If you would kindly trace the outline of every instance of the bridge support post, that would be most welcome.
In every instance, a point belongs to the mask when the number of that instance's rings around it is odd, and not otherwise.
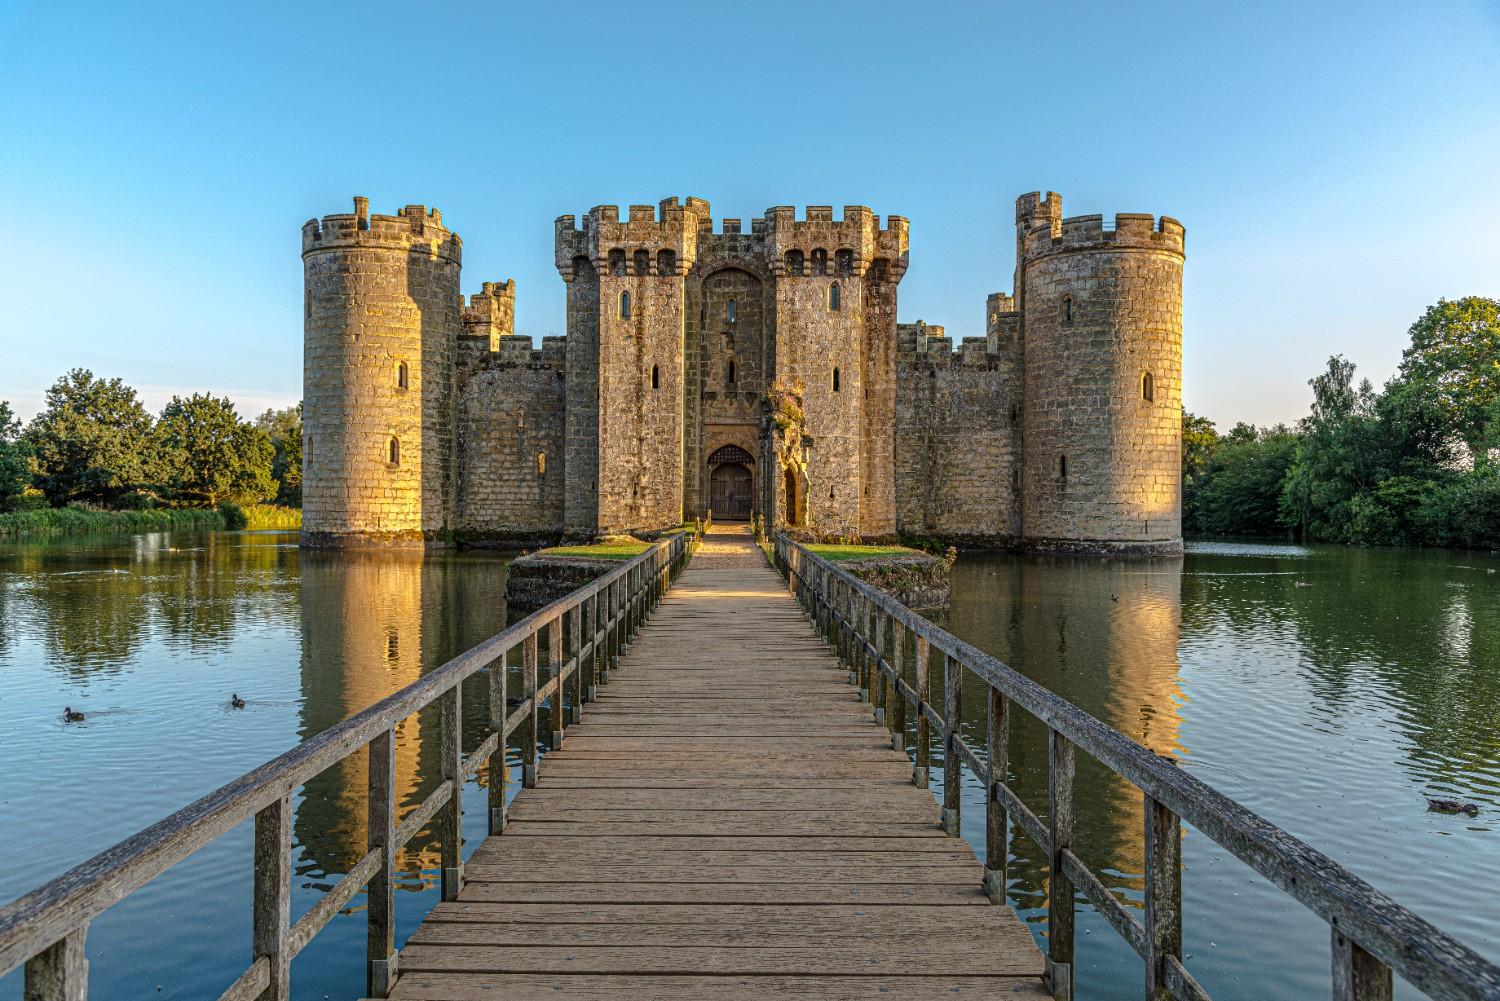
[[[1049,730],[1049,756],[1050,846],[1046,972],[1050,989],[1056,1001],[1072,1001],[1072,971],[1074,951],[1074,887],[1063,866],[1063,852],[1070,850],[1074,823],[1074,800],[1075,749],[1070,741],[1055,730]]]
[[[906,748],[906,732],[907,702],[905,694],[900,690],[900,680],[904,678],[904,671],[906,640],[906,629],[904,624],[893,619],[891,640],[893,677],[897,680],[893,684],[892,711],[888,718],[888,724],[892,749],[905,753]]]
[[[463,875],[461,827],[463,775],[462,764],[462,699],[460,686],[456,685],[440,697],[441,778],[453,785],[448,801],[440,810],[438,829],[440,846],[441,896],[444,901],[457,901],[462,887]]]
[[[563,658],[563,616],[560,612],[548,625],[548,665],[552,675],[556,682],[549,717],[550,736],[549,749],[556,750],[562,748],[566,723],[566,681],[563,672],[565,666]]]
[[[1148,1001],[1160,1001],[1173,997],[1167,982],[1168,957],[1180,958],[1182,947],[1181,904],[1181,830],[1178,816],[1147,794],[1143,794],[1144,804],[1146,995]]]
[[[944,829],[950,836],[957,837],[961,834],[961,764],[958,747],[961,736],[960,713],[963,665],[955,658],[945,654],[943,658],[944,668],[944,785],[941,818]]]
[[[537,779],[539,710],[538,689],[538,636],[533,632],[524,639],[522,649],[523,691],[529,707],[527,717],[521,728],[522,732],[523,788],[533,788]]]
[[[927,713],[930,697],[929,641],[919,633],[916,637],[914,665],[916,685],[917,701],[915,708],[916,736],[916,758],[913,774],[913,783],[920,788],[927,788],[929,784],[930,754],[930,725]]]
[[[66,936],[26,962],[24,976],[24,995],[27,1001],[87,1001],[88,965],[84,948],[87,929],[86,925]]]
[[[1393,982],[1391,969],[1341,933],[1339,929],[1332,928],[1333,961],[1333,1001],[1391,1001],[1393,994]]]
[[[491,732],[499,734],[498,745],[488,764],[488,792],[489,834],[494,835],[500,834],[505,828],[505,801],[508,782],[507,745],[505,729],[508,712],[507,687],[508,650],[502,652],[489,667],[489,698],[490,702],[489,723]]]
[[[256,814],[254,824],[254,854],[252,955],[258,958],[265,955],[269,962],[269,983],[255,1001],[286,1001],[289,997],[289,976],[290,956],[287,950],[287,938],[290,926],[291,835],[292,821],[291,799],[289,793]]]
[[[395,819],[394,732],[386,729],[369,743],[367,839],[367,850],[381,852],[381,865],[369,882],[367,889],[367,992],[370,998],[387,998],[397,978],[398,958],[394,944],[394,899],[393,888],[395,837]]]
[[[987,895],[993,903],[1002,904],[1006,902],[1008,849],[1007,838],[1007,812],[1000,790],[1008,775],[1008,704],[1005,695],[997,688],[989,687],[987,741],[989,773],[986,789],[986,851],[984,883]]]

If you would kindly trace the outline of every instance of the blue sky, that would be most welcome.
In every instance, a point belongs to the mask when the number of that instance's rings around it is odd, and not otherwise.
[[[1043,4],[839,3],[501,5],[334,3],[87,5],[0,0],[0,189],[8,205],[8,238],[0,243],[0,397],[30,417],[50,382],[73,365],[127,379],[155,410],[174,392],[228,392],[247,413],[300,398],[300,224],[310,216],[349,211],[351,195],[368,194],[377,213],[414,201],[437,206],[464,240],[466,292],[488,279],[517,279],[519,333],[563,333],[563,286],[552,265],[552,219],[597,205],[700,195],[722,216],[752,218],[774,204],[863,204],[912,219],[912,263],[900,290],[900,318],[945,324],[954,337],[981,334],[985,294],[1011,288],[1014,196],[1035,189],[1061,191],[1066,213],[1169,213],[1186,224],[1185,394],[1188,407],[1220,422],[1293,420],[1306,412],[1308,379],[1337,351],[1379,383],[1395,370],[1409,325],[1437,297],[1500,294],[1500,3]]]

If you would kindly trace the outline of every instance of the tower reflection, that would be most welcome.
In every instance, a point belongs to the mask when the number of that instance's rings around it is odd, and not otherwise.
[[[504,627],[506,611],[503,601],[504,561],[493,556],[466,558],[449,554],[433,559],[410,551],[303,551],[301,558],[302,649],[301,653],[302,703],[299,737],[311,737],[414,681],[433,668]],[[295,821],[295,835],[302,848],[301,874],[315,879],[346,872],[366,852],[367,760],[357,753],[308,782]],[[419,803],[440,782],[437,707],[433,706],[405,719],[396,729],[395,772],[398,806],[403,813]],[[415,889],[432,880],[438,864],[436,846],[420,834],[397,859],[398,884]],[[488,707],[474,701],[466,685],[466,732],[473,733]]]

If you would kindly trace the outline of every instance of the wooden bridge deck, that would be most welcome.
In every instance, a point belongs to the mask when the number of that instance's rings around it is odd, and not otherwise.
[[[931,998],[1042,998],[1042,956],[1011,909],[991,904],[982,890],[982,868],[965,842],[943,835],[933,795],[912,785],[907,757],[893,749],[839,666],[747,535],[710,536],[559,750],[547,755],[536,786],[518,794],[504,832],[475,849],[459,901],[437,905],[402,950],[393,998],[414,1001],[498,999],[860,998],[889,993],[913,1001]]]

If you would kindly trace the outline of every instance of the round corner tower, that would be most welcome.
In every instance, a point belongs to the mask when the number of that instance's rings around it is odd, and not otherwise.
[[[461,325],[460,288],[461,240],[443,226],[440,213],[413,204],[393,216],[369,215],[368,199],[356,197],[354,213],[311,220],[301,230],[305,285],[303,546],[328,546],[435,541],[450,524],[453,504],[455,352]]]
[[[1099,214],[1062,219],[1060,195],[1023,195],[1017,202],[1017,292],[1021,300],[1024,352],[1023,542],[1028,548],[1059,551],[1181,553],[1181,415],[1183,226],[1173,218],[1119,213],[1110,227]]]

